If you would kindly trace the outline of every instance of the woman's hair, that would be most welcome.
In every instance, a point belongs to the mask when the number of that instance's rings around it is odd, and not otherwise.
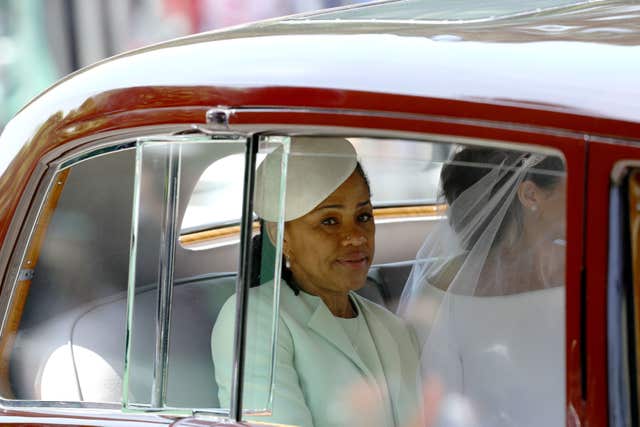
[[[497,167],[505,165],[507,173],[489,190],[487,200],[495,195],[497,190],[503,186],[513,175],[528,157],[525,153],[485,147],[464,147],[456,153],[448,163],[443,166],[440,176],[442,194],[445,198],[450,207],[449,220],[454,231],[458,232],[467,225],[468,219],[474,217],[474,213],[468,211],[469,206],[464,206],[465,212],[457,212],[454,202],[461,194]],[[563,160],[556,156],[547,156],[533,166],[536,171],[545,171],[541,173],[529,172],[523,177],[523,181],[531,181],[542,189],[551,190],[559,183],[561,174],[552,172],[561,172],[565,170]],[[500,242],[504,237],[509,225],[514,224],[518,233],[522,232],[522,206],[517,196],[512,201],[496,235],[495,242]],[[477,232],[466,241],[466,249],[471,249],[487,224],[482,224],[477,227]],[[473,208],[479,210],[485,207],[485,203],[476,203]],[[492,219],[493,215],[487,215],[486,223]],[[496,210],[501,207],[501,203],[496,203]]]
[[[354,170],[354,171],[358,172],[360,175],[364,180],[369,194],[370,197],[371,195],[371,189],[369,180],[367,175],[362,167],[361,163],[358,161]]]

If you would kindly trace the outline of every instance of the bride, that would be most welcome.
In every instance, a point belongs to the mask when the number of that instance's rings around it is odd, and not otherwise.
[[[441,170],[441,188],[448,205],[447,218],[425,239],[401,297],[399,311],[415,329],[422,346],[422,377],[437,378],[449,398],[463,399],[470,409],[468,426],[559,426],[564,424],[565,402],[565,340],[564,267],[566,187],[564,165],[560,157],[502,150],[496,148],[464,147]]]

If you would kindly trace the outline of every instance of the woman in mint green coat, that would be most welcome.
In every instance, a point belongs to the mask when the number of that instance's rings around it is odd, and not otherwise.
[[[354,292],[364,286],[375,249],[375,228],[368,181],[356,159],[355,150],[347,140],[338,138],[296,138],[292,143],[287,169],[283,248],[286,264],[281,285],[272,402],[267,402],[271,384],[271,328],[273,316],[274,283],[266,283],[251,290],[249,297],[247,343],[243,408],[267,409],[266,414],[252,419],[274,423],[317,427],[352,425],[383,426],[405,426],[418,414],[418,359],[417,346],[413,336],[401,320],[389,311],[361,297]],[[220,367],[231,367],[235,309],[235,296],[224,304],[212,333],[212,351],[221,404],[229,404],[231,371]],[[281,151],[277,150],[266,158],[257,172],[255,210],[262,219],[272,241],[278,214],[275,205],[263,201],[278,199]]]

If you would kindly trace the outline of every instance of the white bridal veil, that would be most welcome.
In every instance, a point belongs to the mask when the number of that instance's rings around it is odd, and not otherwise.
[[[436,378],[442,385],[446,396],[460,398],[467,406],[467,410],[458,409],[459,426],[537,426],[562,425],[564,418],[564,306],[565,207],[564,166],[560,157],[490,148],[465,147],[457,151],[441,171],[441,190],[448,204],[446,219],[441,220],[428,235],[420,249],[400,300],[399,312],[415,330],[422,347],[421,360],[423,377]]]

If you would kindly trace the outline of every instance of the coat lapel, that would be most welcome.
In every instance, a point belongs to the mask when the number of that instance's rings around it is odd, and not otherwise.
[[[402,401],[402,392],[403,388],[401,379],[402,377],[401,372],[397,372],[396,369],[403,366],[400,354],[398,350],[398,345],[397,341],[388,330],[368,308],[365,303],[358,301],[358,305],[364,314],[373,340],[378,353],[384,374],[393,410],[393,417],[396,422],[402,418],[402,414],[397,411]]]
[[[318,301],[314,310],[307,324],[308,327],[321,336],[350,359],[364,375],[371,379],[375,378],[362,360],[355,351],[352,344],[343,329],[322,301],[316,297]]]

